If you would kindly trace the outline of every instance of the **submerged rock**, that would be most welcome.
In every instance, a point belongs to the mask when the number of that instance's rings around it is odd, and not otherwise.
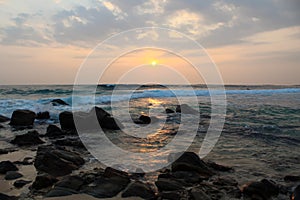
[[[38,175],[32,185],[32,189],[41,190],[39,189],[47,188],[51,186],[58,181],[56,178],[48,174],[41,174],[43,175]]]
[[[15,110],[13,113],[11,118],[10,125],[15,126],[32,126],[36,117],[36,115],[33,111],[27,110]]]
[[[285,181],[290,182],[296,182],[300,181],[300,176],[287,175],[289,176],[285,176],[284,179]]]
[[[291,198],[293,200],[300,200],[300,185],[298,185],[294,190],[292,195]]]
[[[271,197],[276,196],[279,194],[279,188],[276,184],[275,182],[264,179],[259,182],[253,182],[243,188],[243,193],[244,195],[254,199],[256,198],[260,198],[264,200],[270,199]]]
[[[0,123],[9,121],[10,119],[10,118],[0,115]]]
[[[199,112],[188,105],[187,104],[183,104],[181,105],[177,105],[176,110],[177,113],[190,114],[196,115],[201,113],[199,113]]]
[[[53,106],[58,106],[62,105],[65,106],[69,106],[69,104],[64,101],[60,99],[53,99],[51,102]]]
[[[74,170],[78,169],[85,163],[84,159],[80,157],[77,153],[68,151],[66,150],[60,150],[56,149],[51,146],[42,146],[38,148],[37,153],[36,159],[34,165],[35,166],[37,170],[48,173],[49,174],[56,177],[70,174]]]
[[[4,161],[0,162],[0,174],[5,174],[10,171],[18,171],[18,167],[17,169],[16,165],[9,161]]]
[[[50,119],[50,113],[47,111],[43,112],[41,112],[37,113],[36,118],[37,119]]]
[[[1,193],[0,194],[0,199],[3,200],[16,200],[19,198],[14,196],[9,196],[5,194]]]
[[[168,108],[164,110],[166,111],[165,112],[168,114],[175,113],[175,111],[169,108]]]
[[[15,144],[19,146],[25,146],[36,145],[46,143],[40,139],[39,134],[36,130],[33,131],[29,131],[28,133],[21,135],[17,135],[14,140],[11,141],[12,144]]]

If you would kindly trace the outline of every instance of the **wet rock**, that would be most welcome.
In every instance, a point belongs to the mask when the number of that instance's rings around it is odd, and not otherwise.
[[[23,177],[23,175],[22,174],[15,171],[8,171],[5,176],[5,180],[13,180]]]
[[[60,181],[55,184],[55,187],[65,188],[77,191],[79,191],[81,187],[84,183],[84,181],[81,177],[77,176],[70,176],[68,177],[67,177]]]
[[[8,154],[9,152],[9,150],[5,149],[0,149],[0,155]]]
[[[32,182],[30,181],[22,180],[18,180],[16,181],[15,181],[13,185],[17,188],[21,188],[30,183]]]
[[[294,190],[292,195],[291,198],[293,200],[300,200],[300,185],[298,185]]]
[[[23,135],[17,135],[14,140],[11,141],[11,143],[19,146],[25,146],[36,145],[46,143],[40,139],[39,134],[38,132],[34,130],[35,131],[30,131],[27,133]]]
[[[10,120],[10,118],[0,115],[0,123],[6,122]]]
[[[51,186],[58,181],[56,178],[48,174],[41,174],[43,175],[38,175],[32,185],[32,189],[40,190],[41,189],[47,188]]]
[[[207,180],[207,178],[205,175],[204,177],[197,173],[198,172],[190,171],[175,171],[177,172],[173,172],[172,175],[175,179],[181,180],[187,183],[194,184],[198,183],[204,180]]]
[[[168,108],[164,111],[168,114],[175,113],[175,111],[171,109]]]
[[[180,171],[194,171],[205,177],[209,177],[213,175],[214,175],[214,173],[206,164],[206,163],[201,160],[198,156],[198,155],[192,152],[185,152],[174,162],[173,163],[171,167],[173,172]]]
[[[3,129],[5,127],[1,125],[0,124],[0,129]]]
[[[83,148],[85,147],[80,139],[81,138],[65,138],[61,139],[58,139],[55,141],[54,142],[55,145],[66,146],[70,146],[74,147]]]
[[[104,118],[101,122],[100,120],[100,126],[103,128],[111,130],[120,130],[123,126],[118,120],[112,117],[108,117]]]
[[[206,199],[208,197],[213,200],[228,199],[233,199],[231,198],[226,198],[227,195],[226,194],[224,191],[225,190],[219,189],[219,188],[215,186],[210,183],[202,183],[198,186],[193,188],[192,191],[193,191],[192,195],[195,197],[197,197],[196,195],[203,195],[203,198]],[[195,199],[200,199],[201,196],[197,196],[199,197]]]
[[[155,198],[155,194],[154,192],[149,185],[146,184],[138,181],[137,181],[133,183],[123,192],[122,196],[123,198],[130,197],[140,197],[144,199],[153,199]]]
[[[33,163],[33,161],[34,159],[30,157],[27,157],[22,160],[24,161],[15,161],[14,164],[21,165],[32,165]]]
[[[102,177],[98,177],[91,185],[93,186],[88,186],[82,189],[82,192],[93,196],[97,198],[110,198],[115,196],[119,193],[126,188],[130,181],[129,177],[127,173],[116,170],[112,168],[107,168],[104,173]]]
[[[47,111],[43,112],[38,112],[36,116],[36,119],[50,119],[50,113]]]
[[[35,113],[29,110],[15,110],[12,115],[10,123],[10,125],[15,126],[32,126],[34,122],[36,115]]]
[[[284,181],[289,182],[296,182],[300,181],[300,176],[297,176],[289,175],[284,177]]]
[[[200,113],[199,112],[188,105],[187,104],[183,104],[181,105],[177,105],[176,110],[177,113],[190,114],[196,115]]]
[[[209,161],[209,162],[206,163],[208,167],[209,167],[217,171],[226,172],[234,171],[235,170],[231,167],[221,165],[214,162]]]
[[[5,194],[1,193],[0,194],[0,199],[3,200],[17,200],[18,198],[14,196],[9,196]]]
[[[70,174],[74,170],[78,169],[85,163],[84,159],[80,157],[77,153],[68,151],[66,150],[58,150],[54,148],[51,146],[42,146],[38,148],[36,159],[34,165],[35,166],[37,170],[48,173],[49,174],[56,177]]]
[[[139,124],[150,124],[151,122],[154,123],[158,121],[159,120],[155,117],[150,117],[146,115],[142,115],[136,120],[134,120],[134,123]]]
[[[63,130],[75,130],[76,128],[74,122],[73,113],[71,112],[65,111],[59,114],[59,119],[62,131]]]
[[[52,138],[59,137],[63,136],[64,135],[62,131],[59,127],[56,126],[51,124],[51,125],[48,126],[47,129],[45,136],[48,137]]]
[[[191,191],[191,197],[195,200],[211,200],[211,199],[205,192],[198,188],[193,188]]]
[[[179,200],[184,199],[183,195],[184,196],[182,193],[184,192],[180,191],[164,191],[159,194],[160,199],[173,200]]]
[[[159,191],[174,191],[183,189],[183,187],[178,181],[170,179],[164,178],[159,178],[155,183],[155,184],[157,187]]]
[[[218,177],[217,179],[213,180],[213,184],[215,185],[222,186],[238,186],[238,182],[234,179],[229,177]]]
[[[74,190],[65,188],[56,187],[54,188],[45,195],[45,197],[57,197],[68,196],[76,194],[78,194],[78,192]]]
[[[269,199],[273,196],[277,196],[279,193],[279,187],[272,181],[268,181],[270,180],[263,179],[262,181],[258,182],[253,182],[243,188],[243,194],[251,198],[260,198],[264,200],[268,200]]]
[[[53,106],[58,106],[62,105],[65,106],[69,106],[69,104],[64,101],[60,99],[53,99],[51,102]]]
[[[0,174],[5,174],[9,171],[18,171],[18,169],[12,162],[8,161],[3,161],[1,162],[0,163]]]

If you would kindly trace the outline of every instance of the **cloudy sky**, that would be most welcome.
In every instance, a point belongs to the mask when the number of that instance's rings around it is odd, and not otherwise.
[[[45,0],[41,1],[35,0],[0,0],[0,84],[69,84],[73,83],[80,66],[95,46],[106,39],[123,31],[144,27],[159,27],[176,30],[201,44],[206,50],[217,66],[226,84],[300,84],[300,65],[300,0],[253,0],[249,1],[233,0],[210,1],[206,0],[106,0]],[[152,60],[157,60],[160,55],[148,50],[129,54],[114,63],[114,68],[106,77],[105,82],[115,82],[116,77],[112,76],[110,81],[110,74],[124,70],[124,67],[133,67],[138,64],[151,64]],[[173,62],[169,54],[163,59],[168,65],[178,69],[182,68],[187,69],[186,65],[174,57]],[[130,42],[128,37],[124,37],[124,43],[120,39],[112,45],[109,51],[97,52],[103,56],[107,56],[115,49]],[[159,31],[146,32],[149,43],[162,35]],[[132,40],[130,48],[138,48],[141,43],[136,42],[145,37],[144,33]],[[194,50],[188,45],[182,44],[181,49],[186,52]],[[158,67],[155,72],[147,71],[149,73],[163,74],[163,69]],[[184,70],[185,76],[193,76],[192,71]],[[137,58],[146,63],[136,63]],[[99,68],[103,64],[99,59]],[[197,82],[195,76],[193,81]]]

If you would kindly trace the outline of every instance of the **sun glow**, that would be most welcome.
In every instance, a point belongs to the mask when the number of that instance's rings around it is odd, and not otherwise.
[[[157,65],[157,61],[155,60],[154,59],[151,63],[152,66],[156,66]]]

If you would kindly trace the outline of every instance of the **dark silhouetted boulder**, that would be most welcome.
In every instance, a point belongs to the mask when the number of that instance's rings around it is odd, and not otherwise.
[[[50,119],[50,113],[47,111],[43,112],[38,112],[36,116],[36,119]]]
[[[175,180],[171,179],[163,178],[159,178],[155,183],[155,184],[157,187],[159,191],[174,191],[183,189],[183,185],[179,182]]]
[[[171,109],[168,108],[164,111],[168,114],[175,113],[175,111]]]
[[[10,142],[13,144],[15,144],[19,146],[25,146],[36,145],[46,143],[40,139],[39,134],[38,132],[34,130],[35,131],[30,131],[27,133],[22,135],[18,135]]]
[[[292,196],[291,195],[292,200],[300,200],[300,185],[298,185],[294,190]]]
[[[0,162],[0,174],[5,174],[10,171],[18,171],[18,167],[17,169],[16,165],[9,161],[4,161]]]
[[[29,110],[15,110],[12,115],[10,123],[10,125],[15,126],[32,126],[36,117],[36,114],[33,112]]]
[[[287,175],[289,176],[285,176],[284,179],[285,181],[290,182],[296,182],[300,181],[300,176]]]
[[[59,114],[59,119],[62,131],[63,130],[74,130],[76,129],[75,126],[73,115],[73,113],[71,112],[65,111]]]
[[[45,135],[47,137],[55,138],[56,137],[60,137],[64,135],[62,131],[59,127],[56,126],[51,124],[51,126],[50,124],[47,128],[47,131]]]
[[[243,188],[243,194],[248,197],[253,198],[258,198],[258,197],[264,200],[267,200],[272,198],[273,197],[278,195],[279,193],[279,187],[272,181],[268,181],[270,180],[263,179],[262,181],[258,182],[253,182]]]
[[[155,194],[154,192],[149,185],[138,181],[133,183],[122,193],[122,197],[124,198],[129,197],[140,197],[144,199],[153,199],[155,198]]]
[[[32,189],[39,190],[53,186],[58,180],[54,177],[48,174],[41,174],[43,175],[38,175],[32,185]]]
[[[180,171],[194,171],[205,177],[209,177],[215,174],[214,173],[209,167],[208,167],[206,163],[199,158],[198,155],[192,152],[184,152],[176,161],[172,163],[172,170],[173,172]]]
[[[56,177],[70,174],[74,170],[78,169],[85,163],[84,159],[80,157],[77,153],[68,151],[66,150],[60,150],[56,149],[51,146],[40,146],[38,149],[36,159],[34,165],[35,166],[37,170],[48,173],[49,174]]]
[[[1,193],[0,194],[0,200],[18,200],[18,197],[13,196],[9,196],[5,194]]]
[[[0,115],[0,123],[9,121],[10,119],[10,118]]]
[[[53,99],[51,102],[53,106],[58,106],[62,105],[65,106],[69,106],[69,104],[64,101],[60,99]]]

